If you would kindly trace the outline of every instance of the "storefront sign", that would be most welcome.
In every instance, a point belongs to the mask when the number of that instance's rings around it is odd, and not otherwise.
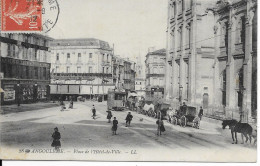
[[[15,100],[15,94],[14,85],[5,85],[4,88],[4,101],[11,101]]]

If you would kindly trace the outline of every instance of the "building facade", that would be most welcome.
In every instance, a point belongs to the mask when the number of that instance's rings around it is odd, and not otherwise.
[[[141,96],[145,97],[145,70],[143,63],[142,65],[143,61],[141,59],[140,55],[139,57],[136,58],[136,66],[135,70],[136,74],[135,79],[135,90],[139,96]]]
[[[1,52],[0,56],[1,60],[1,87],[4,91],[3,95],[1,95],[1,104],[18,104],[36,102],[40,100],[47,100],[49,96],[50,72],[50,58],[49,43],[52,39],[46,36],[41,35],[37,34],[15,34],[1,33],[0,36]]]
[[[84,38],[82,39],[62,39],[56,40],[51,43],[51,50],[52,54],[51,59],[51,94],[53,98],[65,100],[71,98],[75,99],[80,96],[90,99],[96,98],[101,96],[106,100],[108,88],[114,88],[113,80],[112,75],[112,64],[113,50],[107,42],[98,39],[90,38]]]
[[[244,122],[252,123],[256,122],[257,112],[257,0],[235,0],[231,1],[219,0],[214,8],[215,16],[215,24],[214,28],[215,38],[215,60],[213,68],[214,68],[214,104],[208,113],[213,114],[218,111],[226,118],[230,118],[240,120]]]
[[[124,88],[127,93],[135,90],[135,62],[132,61],[127,58],[128,59],[124,59],[124,82],[123,86]]]
[[[146,66],[146,70],[145,68],[146,74],[146,81],[145,79],[146,87],[146,99],[150,100],[149,99],[150,97],[151,101],[155,96],[158,98],[163,98],[163,96],[165,92],[165,66],[166,60],[165,62],[166,54],[166,50],[164,49],[159,49],[161,50],[150,51],[146,56],[145,64]]]
[[[120,90],[124,89],[124,59],[119,56],[115,56],[114,54],[113,59],[113,84],[114,84],[116,89],[120,89]]]
[[[214,23],[214,15],[213,11],[207,9],[212,6],[214,1],[192,0],[169,0],[168,3],[167,46],[166,59],[166,88],[165,99],[171,102],[174,108],[178,107],[180,103],[185,102],[189,105],[197,106],[202,106],[206,108],[213,103],[213,69],[212,67],[214,63],[214,35],[213,31]]]

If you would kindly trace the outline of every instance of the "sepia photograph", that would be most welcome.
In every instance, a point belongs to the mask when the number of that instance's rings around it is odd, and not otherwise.
[[[257,18],[257,0],[0,0],[0,138],[0,160],[41,160],[86,161],[130,161],[141,162],[145,161],[178,162],[253,163],[257,163]]]

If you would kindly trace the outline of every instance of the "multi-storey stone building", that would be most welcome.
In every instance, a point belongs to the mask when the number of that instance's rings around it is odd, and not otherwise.
[[[122,58],[119,56],[114,55],[112,60],[113,64],[113,84],[114,84],[116,89],[123,89],[124,79],[124,62],[123,58]]]
[[[84,38],[82,39],[62,39],[56,40],[51,43],[52,54],[51,59],[52,64],[51,67],[51,93],[52,97],[57,98],[62,97],[63,100],[68,99],[71,97],[75,99],[79,96],[82,96],[89,99],[90,98],[103,96],[106,101],[107,94],[108,88],[114,88],[112,76],[112,61],[113,51],[107,42],[98,39],[90,38]]]
[[[214,35],[213,31],[214,23],[214,12],[206,9],[214,5],[214,0],[207,1],[201,0],[168,0],[168,22],[167,33],[166,78],[166,89],[165,98],[172,103],[173,107],[177,107],[181,102],[185,102],[189,105],[198,106],[202,106],[206,108],[213,103],[213,69],[212,67],[214,63]]]
[[[135,79],[135,90],[139,96],[143,96],[144,98],[145,94],[145,69],[142,61],[140,56],[136,58],[136,66],[135,70],[136,74]]]
[[[125,90],[126,93],[130,92],[134,90],[135,90],[134,84],[135,76],[135,68],[134,70],[135,65],[136,64],[128,59],[122,58],[119,56],[113,56],[113,82],[115,86],[116,89]]]
[[[146,81],[145,79],[146,87],[146,97],[149,101],[150,98],[151,100],[156,97],[157,98],[163,98],[163,96],[165,92],[165,66],[166,50],[164,49],[159,49],[161,50],[150,51],[146,56],[145,64],[146,66],[146,70],[145,68],[146,74]]]
[[[235,0],[231,1],[219,0],[214,8],[215,16],[215,24],[214,28],[215,38],[215,59],[213,67],[214,69],[214,104],[208,114],[213,114],[218,111],[226,118],[230,118],[244,121],[245,122],[253,122],[257,114],[257,72],[257,20],[257,0]]]
[[[5,91],[1,96],[1,104],[11,104],[18,103],[16,104],[34,102],[41,100],[47,100],[49,95],[50,73],[50,58],[49,43],[52,39],[46,36],[38,34],[16,34],[0,33],[0,39],[1,49],[0,53],[1,65],[1,88]]]
[[[127,93],[135,90],[135,62],[131,61],[127,58],[128,59],[124,59],[124,82],[123,86],[125,90]]]

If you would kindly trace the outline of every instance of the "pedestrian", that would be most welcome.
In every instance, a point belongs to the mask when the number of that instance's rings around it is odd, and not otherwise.
[[[113,117],[111,110],[109,108],[109,110],[105,112],[109,113],[107,115],[108,123],[112,122],[111,121],[112,115]]]
[[[61,146],[60,140],[61,136],[59,131],[58,133],[58,129],[56,126],[54,129],[54,133],[52,135],[53,141],[51,145],[53,147],[55,147],[55,150],[59,150],[59,149]]]
[[[65,107],[66,108],[64,103],[65,102],[61,101],[60,106],[61,106],[61,110],[59,111],[64,111]]]
[[[112,135],[118,135],[116,133],[117,129],[118,121],[117,122],[116,117],[114,117],[112,129],[112,133],[113,131]]]
[[[94,105],[93,104],[92,111],[93,115],[92,116],[94,120],[96,115],[96,110]]]
[[[131,114],[131,112],[128,112],[128,113],[125,120],[126,120],[126,127],[131,126],[130,125],[131,121],[133,117]],[[128,123],[128,126],[127,125]]]
[[[203,112],[202,106],[200,106],[200,110],[198,115],[200,119],[201,120],[202,120]]]
[[[186,115],[187,110],[187,106],[185,102],[183,102],[182,110],[183,109],[182,111],[184,112],[182,112],[184,116],[185,115]]]
[[[164,125],[163,120],[159,119],[156,121],[157,127],[157,135],[161,135],[161,131],[162,132],[166,131]]]
[[[73,100],[71,99],[70,101],[69,108],[73,109]]]

